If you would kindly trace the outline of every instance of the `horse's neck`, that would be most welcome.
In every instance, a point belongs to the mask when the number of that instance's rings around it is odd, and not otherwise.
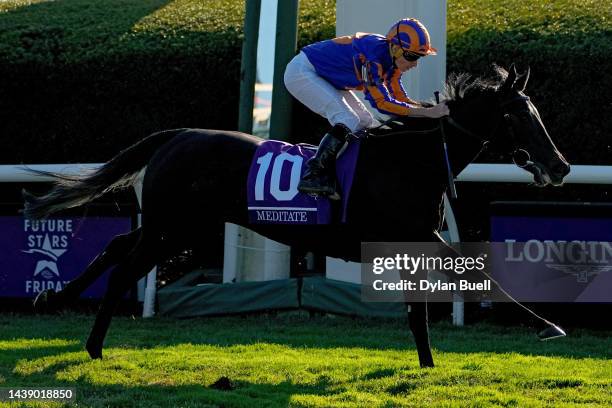
[[[365,162],[380,163],[390,157],[401,158],[400,163],[421,163],[427,166],[435,167],[440,145],[440,124],[439,120],[410,118],[411,119],[403,119],[404,124],[395,126],[391,129],[376,129],[371,131],[373,136],[368,139],[366,148],[361,150],[365,156]],[[399,166],[398,171],[402,171],[404,166]]]
[[[441,121],[437,119],[413,118],[403,119],[404,125],[393,129],[385,129],[372,130],[373,137],[368,140],[366,148],[361,151],[363,156],[361,162],[372,168],[379,167],[390,158],[404,164],[397,166],[395,172],[414,172],[416,168],[424,168],[428,174],[438,173],[446,176],[446,167],[441,139]],[[481,151],[485,140],[491,136],[493,116],[491,112],[486,112],[488,108],[483,102],[475,106],[458,105],[456,110],[451,109],[453,120],[460,125],[462,129],[449,124],[443,125],[448,145],[450,162],[455,175],[465,168]]]
[[[461,171],[481,153],[484,145],[493,135],[495,124],[494,122],[496,118],[493,112],[489,112],[482,109],[471,109],[468,107],[459,107],[450,118],[462,128],[452,125],[445,126],[452,166],[456,176]]]

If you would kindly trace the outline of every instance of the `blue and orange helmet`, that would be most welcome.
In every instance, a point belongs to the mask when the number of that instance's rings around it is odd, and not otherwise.
[[[431,46],[430,36],[426,28],[419,20],[412,18],[406,18],[401,20],[400,20],[391,27],[386,37],[389,42],[400,47],[402,51],[407,51],[421,56],[430,55],[435,55],[438,51]]]

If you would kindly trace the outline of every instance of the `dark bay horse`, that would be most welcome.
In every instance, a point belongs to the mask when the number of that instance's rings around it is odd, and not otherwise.
[[[262,140],[251,135],[230,131],[186,129],[164,131],[151,135],[123,151],[95,172],[76,177],[54,174],[57,183],[47,195],[36,197],[25,192],[25,217],[42,218],[62,209],[83,205],[107,192],[132,185],[139,172],[146,166],[142,197],[142,226],[126,234],[115,237],[80,276],[59,292],[45,291],[34,301],[37,309],[56,309],[72,301],[103,272],[113,265],[107,290],[86,345],[91,358],[100,358],[105,336],[118,301],[129,288],[155,265],[181,250],[202,246],[221,237],[225,221],[245,226],[267,237],[296,248],[354,261],[360,261],[361,242],[439,241],[437,233],[442,221],[442,196],[448,185],[446,165],[441,139],[441,126],[447,138],[453,173],[458,174],[480,153],[485,145],[513,154],[515,162],[533,173],[536,185],[561,184],[570,167],[551,140],[535,107],[523,92],[530,72],[519,75],[512,66],[509,72],[497,67],[498,80],[485,80],[462,75],[451,78],[446,84],[445,97],[450,109],[450,117],[444,121],[425,119],[399,119],[387,126],[371,130],[361,147],[345,224],[303,226],[281,225],[249,225],[247,216],[246,181],[253,154]],[[409,323],[414,336],[421,366],[434,366],[429,344],[426,302],[412,302]]]

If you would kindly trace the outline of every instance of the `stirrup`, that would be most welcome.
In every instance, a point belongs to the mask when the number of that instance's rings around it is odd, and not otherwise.
[[[318,197],[319,196],[327,197],[332,200],[339,200],[340,196],[335,187],[331,186],[320,185],[314,186],[310,185],[304,186],[303,183],[303,179],[298,186],[298,191],[309,195]],[[333,189],[333,192],[330,192],[331,189]]]
[[[334,201],[338,201],[341,200],[341,197],[337,191],[336,191],[332,194],[324,194],[312,192],[303,192],[308,195],[315,198],[324,197]]]
[[[337,201],[341,200],[341,198],[340,194],[336,191],[333,191],[335,192],[327,197],[331,200]]]

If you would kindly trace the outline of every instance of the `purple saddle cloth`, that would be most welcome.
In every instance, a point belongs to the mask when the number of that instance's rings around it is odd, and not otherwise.
[[[247,180],[247,203],[250,223],[261,224],[328,224],[332,222],[332,210],[330,201],[327,197],[315,196],[299,192],[297,187],[302,175],[306,168],[306,162],[316,154],[316,146],[305,144],[299,144],[295,145],[275,140],[268,140],[260,144],[253,157]],[[336,163],[336,170],[341,198],[341,222],[346,222],[346,210],[359,150],[360,140],[356,138],[351,138],[345,149],[339,156]]]

